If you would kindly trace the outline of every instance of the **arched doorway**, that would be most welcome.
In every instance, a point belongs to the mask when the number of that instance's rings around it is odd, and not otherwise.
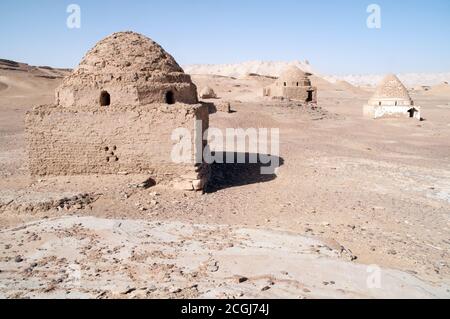
[[[313,91],[309,91],[311,90],[307,91],[308,95],[307,96],[306,102],[312,102],[313,100]]]
[[[111,100],[110,95],[107,91],[102,91],[100,95],[100,100],[99,98],[100,106],[109,106],[111,104]]]
[[[166,91],[165,98],[165,102],[168,104],[175,104],[175,100],[174,93],[172,91],[168,91],[167,93]]]

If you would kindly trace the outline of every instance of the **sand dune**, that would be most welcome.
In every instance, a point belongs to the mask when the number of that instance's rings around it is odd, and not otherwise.
[[[368,93],[365,90],[357,86],[353,85],[346,81],[337,81],[336,84],[337,88],[341,90],[351,92],[355,94],[359,94]]]
[[[60,83],[64,75],[68,73],[68,70],[50,68],[48,67],[37,67],[26,64],[8,60],[0,59],[0,111],[2,114],[0,117],[0,140],[2,137],[1,133],[6,132],[20,132],[23,128],[25,112],[29,110],[34,106],[53,103],[54,99],[54,90]]]
[[[319,96],[323,96],[329,94],[327,93],[332,93],[339,94],[342,96],[352,97],[353,96],[367,96],[370,92],[362,88],[353,85],[345,81],[331,82],[324,78],[320,76],[316,75],[311,76],[312,85],[317,87]]]
[[[426,93],[429,95],[449,96],[450,96],[450,86],[447,81],[444,83],[434,86],[432,86]]]
[[[53,91],[63,78],[70,71],[65,69],[59,69],[48,67],[39,67],[4,59],[0,59],[0,97],[4,102],[7,99],[14,99],[6,104],[0,102],[0,107],[4,107],[13,106],[18,103],[17,98],[29,97],[33,102],[33,104],[45,104],[51,102],[54,96]],[[20,101],[20,105],[23,105],[23,101]]]
[[[71,69],[62,69],[54,68],[46,66],[32,66],[26,63],[17,62],[12,60],[0,59],[0,72],[9,71],[14,71],[27,73],[37,77],[52,78],[61,78],[65,76]]]

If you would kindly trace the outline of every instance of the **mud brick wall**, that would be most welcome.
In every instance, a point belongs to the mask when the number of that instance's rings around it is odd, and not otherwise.
[[[282,90],[283,93],[280,95],[291,99],[302,101],[307,101],[309,95],[308,91],[312,91],[312,101],[310,102],[317,102],[316,89],[312,87],[283,87]]]
[[[285,87],[273,85],[263,89],[263,96],[267,96],[282,97],[295,100],[302,101],[307,101],[309,96],[309,91],[311,91],[312,97],[311,102],[317,103],[317,88],[309,86],[307,87],[305,86]]]
[[[102,174],[116,174],[120,172],[148,174],[158,182],[187,180],[194,181],[203,178],[203,169],[200,173],[194,164],[174,164],[171,158],[171,152],[175,142],[171,140],[173,129],[180,127],[188,128],[191,132],[194,145],[194,123],[196,119],[203,120],[203,130],[208,129],[208,107],[204,105],[191,105],[177,104],[168,106],[162,105],[145,108],[128,109],[112,108],[94,111],[89,109],[76,111],[61,107],[49,106],[42,106],[28,113],[26,119],[26,137],[28,145],[29,166],[32,176],[57,175]],[[193,144],[192,151],[194,157],[195,148]]]

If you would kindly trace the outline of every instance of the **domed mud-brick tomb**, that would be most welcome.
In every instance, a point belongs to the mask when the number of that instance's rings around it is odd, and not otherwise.
[[[263,95],[266,96],[278,98],[282,98],[309,103],[317,103],[317,88],[312,86],[308,74],[304,72],[295,66],[290,66],[284,70],[280,76],[275,82],[274,84],[263,89]]]
[[[30,171],[32,175],[115,174],[121,172],[147,174],[158,183],[172,184],[187,190],[202,189],[207,181],[208,169],[206,164],[195,164],[194,160],[205,147],[205,142],[194,138],[207,129],[209,124],[208,106],[198,103],[197,89],[190,78],[170,55],[159,45],[145,36],[131,32],[120,32],[112,35],[99,42],[88,52],[79,65],[63,82],[56,90],[56,105],[38,107],[27,114],[26,127],[29,150]],[[171,154],[175,143],[172,139],[172,131],[178,128],[185,128],[191,132],[192,144],[192,163],[181,163],[173,160]]]
[[[200,98],[205,99],[214,99],[218,97],[212,88],[208,86],[207,86],[203,88],[200,93]]]
[[[406,88],[394,74],[388,74],[382,81],[377,88],[373,96],[364,107],[364,116],[372,118],[399,117],[415,118],[419,120],[421,119],[420,111],[420,107],[415,105]]]

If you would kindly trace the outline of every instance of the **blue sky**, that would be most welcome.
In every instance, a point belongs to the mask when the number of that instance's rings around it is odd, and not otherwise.
[[[102,38],[116,31],[132,30],[145,34],[159,43],[182,64],[205,63],[234,63],[252,60],[301,60],[308,59],[315,69],[322,73],[335,74],[359,73],[450,72],[450,0],[318,0],[312,1],[292,0],[88,0],[0,0],[0,58],[12,59],[35,65],[47,65],[59,67],[75,67],[86,51]],[[382,29],[368,29],[366,25],[367,14],[366,9],[372,2],[381,6]],[[66,25],[66,8],[71,2],[81,6],[81,29],[69,29]]]

